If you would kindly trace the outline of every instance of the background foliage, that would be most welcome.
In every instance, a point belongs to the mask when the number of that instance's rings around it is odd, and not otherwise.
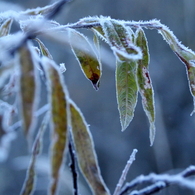
[[[103,55],[103,72],[100,91],[95,92],[88,81],[84,78],[74,57],[69,51],[60,46],[50,42],[45,43],[58,63],[65,62],[67,67],[67,83],[70,95],[81,109],[91,127],[90,128],[94,138],[97,152],[102,174],[109,188],[113,191],[123,168],[133,148],[138,148],[138,152],[136,161],[131,169],[127,180],[130,180],[138,175],[153,172],[159,173],[169,171],[176,172],[181,169],[195,163],[194,148],[194,116],[189,117],[192,110],[192,99],[189,91],[184,67],[178,59],[173,54],[167,45],[155,31],[146,31],[148,39],[151,57],[150,70],[155,92],[156,110],[157,115],[156,120],[156,125],[157,133],[153,148],[149,146],[148,131],[148,123],[139,101],[135,116],[127,131],[121,133],[115,94],[114,69],[115,64],[113,54],[103,43],[105,55]],[[113,18],[128,20],[147,20],[155,18],[161,19],[161,22],[169,26],[180,40],[194,50],[195,48],[195,40],[193,36],[195,29],[193,25],[195,12],[193,12],[194,2],[189,0],[177,1],[172,0],[163,2],[150,0],[146,3],[142,1],[125,0],[121,1],[102,0],[96,1],[83,0],[71,2],[56,19],[61,23],[74,22],[83,17],[89,15],[109,15]],[[22,186],[28,161],[26,144],[20,131],[18,136],[12,143],[11,152],[7,161],[2,163],[0,167],[0,194],[18,194]],[[44,155],[39,160],[39,167],[38,190],[35,194],[42,194],[48,181],[46,176],[47,170],[47,165],[45,160],[48,151],[44,149]],[[18,9],[23,9],[32,7],[43,6],[49,3],[48,1],[25,1],[23,2],[18,0]],[[181,190],[178,192],[177,188],[172,187],[164,191],[164,194],[182,194]],[[5,11],[5,6],[0,6],[1,11]],[[185,191],[184,194],[192,194],[191,192]],[[67,178],[68,172],[64,172],[65,177]],[[71,183],[66,185],[70,190]],[[13,3],[13,1],[6,1],[6,3]],[[43,102],[45,97],[41,97]],[[7,6],[9,10],[11,6]]]

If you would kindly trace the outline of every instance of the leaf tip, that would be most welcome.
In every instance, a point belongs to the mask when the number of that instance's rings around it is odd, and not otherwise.
[[[194,108],[190,115],[191,117],[195,112],[195,98],[193,98],[194,106]]]
[[[153,146],[154,141],[156,132],[156,129],[154,124],[153,122],[150,126],[150,146]]]
[[[100,78],[98,74],[94,73],[93,73],[91,77],[89,79],[92,83],[92,84],[95,89],[95,90],[99,90],[99,86],[100,84],[99,80]]]
[[[125,121],[121,120],[121,131],[124,132],[127,128],[132,120],[131,118],[130,121],[124,120]]]

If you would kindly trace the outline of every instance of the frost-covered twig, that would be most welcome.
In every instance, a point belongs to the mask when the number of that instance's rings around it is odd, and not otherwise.
[[[122,174],[116,187],[113,195],[118,195],[123,185],[126,178],[127,172],[128,174],[129,168],[130,168],[132,164],[135,159],[135,156],[137,152],[137,148],[136,150],[135,148],[130,156],[129,160],[128,160],[126,165],[123,171],[122,170]]]
[[[101,18],[98,17],[84,18],[75,23],[70,24],[66,25],[62,25],[56,28],[62,30],[66,28],[81,29],[79,28],[90,29],[96,27],[100,27],[101,25],[99,21],[99,20],[104,19],[108,19],[110,18],[106,17],[101,16]],[[128,26],[132,28],[136,28],[136,29],[141,27],[144,28],[150,29],[154,29],[158,30],[164,28],[164,25],[159,22],[161,21],[157,20],[152,19],[154,20],[144,21],[131,21],[117,20],[117,21],[126,26]],[[95,22],[93,21],[96,20]],[[112,20],[114,20],[113,18]],[[88,22],[85,22],[86,21]]]
[[[158,182],[149,186],[146,186],[148,187],[142,189],[138,191],[134,191],[131,193],[129,194],[132,195],[150,195],[154,193],[158,192],[167,186],[168,185],[164,182],[160,181],[161,182]]]
[[[141,175],[129,183],[126,184],[122,190],[120,194],[121,195],[123,195],[127,193],[135,187],[141,184],[148,182],[154,183],[152,185],[138,191],[134,191],[129,194],[132,195],[147,195],[152,194],[155,192],[157,192],[171,185],[171,184],[175,184],[192,190],[195,191],[195,188],[194,181],[185,178],[194,175],[195,175],[195,166],[191,166],[189,167],[180,173],[175,175],[170,175],[166,174],[158,175],[153,173],[146,176]]]

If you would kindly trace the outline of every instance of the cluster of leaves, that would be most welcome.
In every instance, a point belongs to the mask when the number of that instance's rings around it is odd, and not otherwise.
[[[12,132],[18,127],[22,126],[30,147],[33,140],[32,158],[21,194],[25,195],[33,193],[35,182],[35,165],[37,156],[41,153],[42,137],[46,127],[49,122],[52,133],[51,142],[51,183],[49,189],[50,194],[56,194],[60,176],[60,170],[64,162],[65,150],[69,144],[70,151],[75,149],[78,163],[81,171],[88,182],[94,194],[106,195],[110,194],[102,178],[99,168],[92,138],[87,124],[81,112],[69,96],[68,91],[63,76],[65,69],[63,64],[57,65],[49,51],[41,40],[37,37],[40,35],[51,38],[56,41],[66,44],[70,44],[72,50],[86,78],[90,80],[95,89],[98,90],[102,71],[99,48],[99,38],[107,43],[113,52],[116,59],[116,93],[121,124],[123,131],[127,128],[132,120],[134,115],[134,111],[137,103],[138,93],[140,93],[144,110],[148,118],[150,125],[150,143],[153,144],[155,133],[155,116],[154,93],[148,67],[150,58],[147,40],[143,28],[158,30],[174,52],[186,66],[187,74],[189,81],[190,90],[195,100],[195,53],[181,44],[170,30],[158,21],[154,20],[146,22],[122,21],[112,19],[108,17],[92,17],[84,18],[73,24],[61,25],[51,19],[67,1],[61,1],[52,5],[41,8],[32,9],[21,12],[6,12],[0,14],[0,61],[1,65],[0,70],[1,77],[0,81],[0,85],[4,90],[4,95],[8,100],[3,99],[0,104],[1,110],[6,108],[6,112],[1,111],[0,115],[1,123],[0,135],[1,140]],[[46,84],[48,93],[48,99],[44,108],[39,109],[40,105],[40,79],[43,79]],[[90,42],[85,35],[76,30],[80,28],[90,29],[94,34],[94,47]],[[19,23],[22,31],[13,34],[9,34],[13,21]],[[37,117],[42,113],[46,114],[37,133]],[[13,115],[17,113],[16,108],[19,110],[18,118],[19,122],[13,124]],[[8,104],[9,100],[15,96],[14,105]],[[33,46],[33,41],[37,42],[39,47]],[[36,140],[32,139],[36,131]],[[120,189],[116,194],[120,194]]]

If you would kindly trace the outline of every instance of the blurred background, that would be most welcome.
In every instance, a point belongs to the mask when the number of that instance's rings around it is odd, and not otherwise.
[[[102,55],[103,73],[99,91],[95,91],[90,83],[83,75],[76,60],[71,52],[69,47],[54,42],[47,39],[43,41],[50,51],[57,63],[65,63],[67,70],[65,74],[65,78],[68,88],[71,97],[80,108],[84,115],[86,120],[90,125],[90,129],[93,136],[101,171],[106,184],[112,193],[116,185],[124,167],[130,155],[134,148],[138,149],[136,160],[131,167],[126,180],[130,181],[141,174],[158,173],[165,173],[174,174],[195,163],[195,129],[194,116],[189,116],[193,109],[193,101],[188,86],[185,67],[173,53],[157,31],[145,30],[148,40],[151,58],[150,61],[150,72],[155,93],[156,111],[156,136],[154,145],[150,148],[149,137],[149,125],[141,104],[141,99],[139,97],[133,121],[125,132],[121,132],[118,109],[117,108],[115,84],[115,60],[113,54],[106,44],[102,43]],[[195,41],[194,37],[195,27],[195,1],[189,0],[146,0],[74,0],[65,6],[60,14],[54,19],[60,23],[65,24],[75,22],[84,17],[98,15],[110,16],[115,19],[132,20],[138,21],[143,20],[158,19],[170,28],[182,43],[195,51]],[[7,159],[0,163],[0,195],[14,195],[19,194],[26,175],[26,169],[30,160],[26,142],[21,132],[19,131],[15,140],[11,143],[9,155]],[[45,194],[48,186],[48,175],[49,169],[48,158],[49,132],[46,132],[44,144],[43,153],[38,159],[37,168],[38,173],[36,195],[40,195]],[[18,11],[30,8],[41,7],[56,1],[42,0],[8,0],[4,1],[0,1],[0,10],[1,12],[11,9]],[[71,188],[71,173],[67,165],[62,174],[60,194],[72,195]],[[195,193],[180,187],[173,186],[156,194],[193,195]],[[81,175],[80,176],[80,187],[81,195],[87,195],[91,193]],[[92,38],[92,33],[82,29],[82,32]],[[45,98],[43,95],[42,99],[44,103]]]

